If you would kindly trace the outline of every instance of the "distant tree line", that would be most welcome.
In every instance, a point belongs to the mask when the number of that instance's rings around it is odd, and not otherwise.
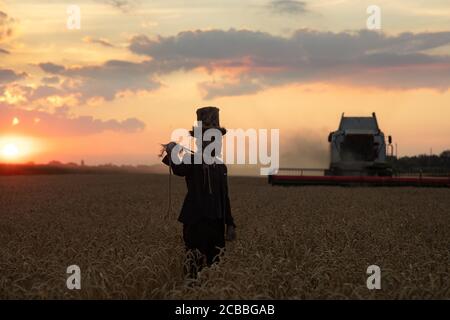
[[[127,173],[161,173],[164,168],[160,165],[136,165],[138,166],[124,165],[119,166],[112,164],[104,164],[95,166],[79,165],[73,162],[64,164],[58,161],[52,161],[47,164],[35,164],[31,162],[30,163],[22,164],[0,163],[0,175],[28,175],[51,174],[104,174]]]
[[[421,172],[425,174],[446,175],[450,174],[450,150],[447,150],[438,155],[432,154],[430,155],[424,154],[413,156],[406,156],[398,158],[392,158],[391,161],[394,171],[400,173],[417,173]]]

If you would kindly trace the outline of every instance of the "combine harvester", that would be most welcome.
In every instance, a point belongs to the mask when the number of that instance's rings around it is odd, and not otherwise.
[[[269,177],[269,182],[273,185],[358,185],[381,186],[412,186],[435,187],[450,187],[450,177],[424,177],[420,174],[414,177],[394,176],[392,167],[387,159],[393,156],[392,138],[388,135],[387,144],[384,133],[379,128],[375,113],[370,117],[346,117],[342,115],[338,130],[330,133],[328,139],[330,146],[330,164],[328,169],[291,168],[281,168]],[[316,172],[318,175],[304,175],[304,172]],[[390,156],[387,155],[390,149]]]

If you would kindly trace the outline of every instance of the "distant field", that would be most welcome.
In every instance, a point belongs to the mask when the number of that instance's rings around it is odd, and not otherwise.
[[[189,288],[182,279],[183,246],[180,225],[176,219],[185,191],[184,180],[174,177],[172,218],[165,219],[167,200],[167,176],[120,174],[110,175],[0,176],[0,298],[86,298],[90,299],[119,298],[151,299],[170,298],[234,298],[312,299],[379,298],[427,298],[450,299],[450,189],[334,187],[272,187],[262,178],[229,178],[232,207],[238,227],[238,240],[228,245],[224,259],[220,264],[202,272],[197,285]],[[75,264],[81,267],[81,291],[66,289],[66,267]],[[378,265],[381,269],[381,290],[368,290],[366,286],[368,265]],[[143,229],[149,217],[148,227]]]

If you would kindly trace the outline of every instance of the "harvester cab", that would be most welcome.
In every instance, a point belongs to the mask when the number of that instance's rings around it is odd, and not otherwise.
[[[380,130],[375,112],[371,117],[346,117],[343,113],[337,130],[329,134],[328,139],[330,146],[330,165],[329,169],[325,171],[325,175],[342,176],[365,175],[372,176],[376,175],[381,176],[392,176],[392,169],[387,160],[387,144],[391,144],[392,140],[390,136],[386,144],[384,133]]]

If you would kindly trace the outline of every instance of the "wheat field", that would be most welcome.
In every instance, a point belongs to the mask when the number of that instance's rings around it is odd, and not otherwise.
[[[181,226],[176,220],[185,192],[184,180],[173,177],[172,196],[172,211],[166,216],[168,202],[167,177],[163,175],[118,174],[114,175],[81,175],[0,177],[0,298],[5,299],[418,299],[450,299],[450,190],[426,188],[313,187],[271,187],[265,179],[232,177],[229,181],[232,209],[238,228],[238,240],[228,244],[222,262],[202,271],[196,283],[189,285],[183,279],[182,270],[184,249],[181,234]],[[67,267],[75,264],[81,268],[81,290],[70,290],[66,288]],[[367,290],[367,268],[370,264],[381,267],[381,290]]]

